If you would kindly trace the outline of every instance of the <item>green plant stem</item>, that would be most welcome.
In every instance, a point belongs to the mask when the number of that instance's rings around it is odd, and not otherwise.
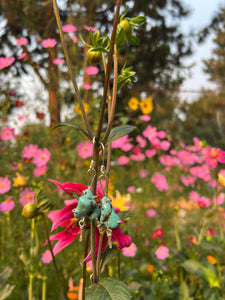
[[[106,143],[108,137],[110,133],[113,123],[115,111],[117,94],[117,87],[118,69],[118,57],[117,48],[115,44],[114,49],[114,61],[113,78],[113,87],[112,102],[109,117],[107,128],[104,136],[102,142],[103,144]]]
[[[74,73],[72,67],[71,62],[69,57],[68,52],[64,39],[61,22],[59,14],[58,6],[57,5],[56,0],[53,0],[53,6],[54,8],[57,25],[59,31],[60,39],[62,44],[63,50],[65,57],[68,69],[72,82],[75,92],[79,105],[82,115],[83,120],[87,131],[89,135],[90,140],[94,139],[93,138],[93,135],[89,124],[85,110],[83,104],[79,90],[76,82]]]
[[[206,219],[204,219],[200,232],[198,239],[196,244],[199,245],[204,237],[205,232],[207,224],[208,223]]]
[[[179,223],[178,216],[178,212],[176,209],[174,213],[175,214],[174,227],[175,233],[175,237],[176,241],[177,251],[180,252],[181,250],[181,243],[179,233]]]
[[[99,280],[100,270],[101,272],[100,267],[100,261],[101,251],[103,242],[104,232],[104,228],[103,230],[100,226],[99,230],[100,236],[98,248],[98,251],[96,264],[97,274],[97,280]]]
[[[44,277],[46,276],[42,277],[42,300],[46,300],[46,277]]]
[[[121,254],[121,250],[118,250],[118,259],[117,263],[118,267],[118,278],[120,281],[121,277],[120,264]]]
[[[32,219],[31,220],[31,242],[30,255],[33,259],[34,256],[34,247],[35,231],[35,218],[34,218]]]
[[[44,223],[44,226],[47,239],[49,248],[51,253],[54,267],[56,272],[58,283],[60,289],[61,295],[63,300],[66,300],[66,298],[64,294],[62,283],[61,281],[59,272],[57,266],[54,254],[53,253],[52,247],[51,244],[49,235],[48,228],[45,215],[43,213],[42,215]]]
[[[107,94],[109,81],[112,63],[114,50],[115,39],[116,37],[117,25],[119,17],[120,5],[121,7],[122,0],[117,0],[115,16],[114,17],[112,35],[111,33],[111,38],[110,42],[108,59],[107,64],[105,78],[104,86],[103,97],[101,105],[100,112],[99,120],[96,136],[97,143],[99,140],[102,128],[103,120],[105,109]]]
[[[5,257],[5,246],[6,234],[5,236],[6,230],[6,223],[5,216],[3,213],[1,220],[1,257],[3,261]]]
[[[32,296],[33,286],[33,276],[34,278],[33,274],[29,273],[29,298],[27,299],[32,300]]]
[[[85,300],[85,295],[86,279],[86,263],[83,263],[83,278],[82,293],[82,300]],[[90,238],[90,230],[89,230],[87,235],[86,240],[84,252],[84,259],[88,254],[88,249]]]

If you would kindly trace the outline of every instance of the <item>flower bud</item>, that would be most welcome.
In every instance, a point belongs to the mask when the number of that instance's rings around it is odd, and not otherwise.
[[[89,64],[94,65],[99,64],[102,60],[102,52],[100,51],[94,51],[93,48],[90,48],[87,52],[87,59],[89,63]]]
[[[27,203],[24,207],[22,211],[22,215],[27,218],[30,219],[37,217],[38,213],[38,210],[35,204],[33,203]]]
[[[122,20],[119,24],[120,27],[124,30],[127,37],[129,37],[132,33],[133,29],[132,26],[128,20]]]

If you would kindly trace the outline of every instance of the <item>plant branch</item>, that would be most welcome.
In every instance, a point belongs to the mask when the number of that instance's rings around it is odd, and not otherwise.
[[[113,27],[110,43],[109,52],[106,70],[104,86],[103,97],[101,105],[100,112],[99,121],[96,136],[97,143],[99,140],[103,123],[103,119],[105,110],[106,101],[108,88],[110,75],[113,57],[115,40],[116,36],[117,26],[119,15],[120,8],[122,1],[123,0],[117,0],[115,16],[114,15]]]
[[[65,57],[68,69],[73,85],[75,92],[79,105],[82,115],[83,120],[88,133],[91,140],[93,139],[93,135],[90,127],[84,107],[79,90],[76,82],[74,73],[72,67],[71,62],[69,57],[68,52],[64,39],[63,35],[61,22],[59,14],[58,6],[57,5],[56,0],[53,0],[53,4],[56,18],[57,25],[58,27],[60,38],[62,44],[63,50]]]

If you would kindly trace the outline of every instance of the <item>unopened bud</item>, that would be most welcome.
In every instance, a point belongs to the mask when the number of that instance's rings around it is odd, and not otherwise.
[[[37,217],[38,213],[38,210],[35,204],[33,203],[27,203],[24,207],[22,211],[22,215],[27,218],[30,219]]]

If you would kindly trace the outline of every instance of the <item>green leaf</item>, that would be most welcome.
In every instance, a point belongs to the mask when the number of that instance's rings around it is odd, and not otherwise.
[[[6,280],[11,276],[12,272],[12,268],[8,266],[6,266],[0,274],[0,283],[4,282]]]
[[[189,289],[186,283],[184,282],[182,282],[179,288],[179,300],[190,300],[193,299],[189,297]]]
[[[116,127],[112,129],[110,133],[108,138],[107,143],[111,143],[111,142],[120,138],[124,136],[125,136],[130,133],[136,129],[138,128],[136,126],[128,125],[122,125],[117,127]]]
[[[120,211],[118,214],[118,215],[120,218],[122,220],[133,216],[135,214],[130,213],[130,211]]]
[[[205,250],[210,251],[222,252],[223,251],[222,248],[216,245],[211,242],[206,241],[202,241],[199,246]]]
[[[102,269],[106,264],[110,262],[113,257],[115,256],[118,251],[118,250],[114,248],[110,249],[108,246],[103,253],[101,255],[101,264],[100,269]]]
[[[79,126],[75,124],[65,123],[60,123],[55,125],[50,129],[53,130],[59,127],[64,126],[71,127],[81,131],[84,135],[85,133],[85,137],[86,135],[90,141],[91,140],[88,134],[88,132]]]
[[[219,288],[220,286],[220,281],[219,277],[217,277],[214,271],[208,268],[202,267],[204,279],[209,283],[210,288],[217,287]]]
[[[130,35],[128,39],[128,40],[132,45],[137,46],[139,45],[139,40],[136,36],[132,35]]]
[[[109,278],[101,280],[98,284],[93,285],[86,290],[86,295],[85,299],[88,300],[126,300],[131,299],[131,295],[130,292],[125,284],[121,281],[115,279]]]
[[[192,274],[193,274],[203,277],[202,264],[197,261],[193,260],[186,260],[185,262],[180,265],[188,272]]]
[[[146,17],[142,16],[137,16],[139,17],[132,18],[131,21],[132,23],[136,25],[136,24],[139,25],[145,22],[146,21]]]
[[[120,49],[126,40],[126,36],[125,32],[121,27],[119,31],[119,32],[116,37],[115,42],[115,43],[117,47],[117,49]]]
[[[127,4],[124,12],[120,19],[120,23],[121,22],[127,13],[128,11],[128,7]]]
[[[1,300],[5,299],[10,296],[10,295],[15,287],[16,286],[12,285],[6,284],[4,287],[0,286],[0,298]]]

